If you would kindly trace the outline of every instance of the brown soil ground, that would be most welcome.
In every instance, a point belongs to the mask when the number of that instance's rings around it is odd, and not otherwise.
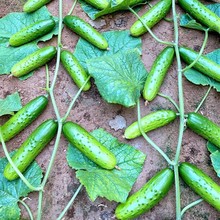
[[[91,90],[82,94],[71,112],[69,119],[79,123],[90,131],[97,128],[102,127],[120,140],[128,143],[147,154],[147,157],[143,171],[139,177],[132,190],[134,192],[140,188],[143,184],[159,170],[167,166],[166,162],[163,159],[143,138],[127,141],[122,138],[124,130],[124,126],[113,120],[118,116],[122,116],[128,125],[137,119],[136,108],[125,108],[121,106],[106,103],[100,96],[94,83]],[[67,141],[62,137],[54,166],[45,189],[43,205],[43,220],[55,220],[68,202],[79,185],[79,181],[76,179],[74,171],[68,166],[65,158],[67,146]],[[105,199],[99,198],[94,202],[90,201],[84,188],[80,193],[72,206],[68,211],[64,219],[67,220],[107,220],[114,219],[114,211],[117,204],[114,202],[110,202]],[[6,75],[0,76],[0,98],[5,98],[7,95],[19,91],[23,105],[39,94],[45,93],[42,89],[45,85],[45,75],[44,68],[40,68],[32,77],[25,81],[21,81],[15,78],[10,78]],[[181,156],[181,161],[186,161],[194,163],[206,172],[220,185],[220,181],[213,169],[211,163],[205,140],[187,129],[184,134]],[[129,29],[132,23],[136,20],[135,16],[128,12],[121,12],[105,16],[95,21],[91,21],[77,4],[74,13],[88,21],[95,27],[101,31]],[[177,143],[179,122],[177,119],[174,123],[149,133],[150,138],[156,142],[169,156],[173,158],[175,154],[175,148]],[[59,75],[55,90],[56,100],[62,116],[64,114],[71,99],[77,91],[76,87],[72,82],[70,78],[62,67],[60,67]],[[165,199],[147,213],[138,218],[140,220],[146,219],[155,220],[171,220],[175,219],[175,189],[173,187]],[[185,111],[189,112],[194,110],[206,92],[208,88],[192,84],[183,78],[184,93],[185,101]],[[204,201],[201,204],[189,210],[183,217],[184,220],[215,220],[220,219],[220,214]],[[220,117],[219,113],[220,105],[220,95],[213,89],[210,94],[199,111],[220,125]],[[163,46],[153,40],[149,34],[146,34],[142,37],[143,41],[143,53],[142,58],[148,72],[154,60]],[[188,46],[198,51],[203,41],[204,34],[198,31],[180,28],[180,44]],[[7,145],[9,150],[16,149],[34,128],[45,119],[55,117],[51,103],[43,115],[16,138],[10,141]],[[168,95],[178,102],[177,81],[177,71],[176,62],[174,62],[160,91]],[[172,40],[173,36],[173,28],[172,24],[163,20],[153,28],[154,33],[162,39]],[[171,103],[160,97],[158,97],[146,107],[144,105],[144,100],[141,100],[141,109],[143,115],[160,108],[174,108]],[[22,10],[23,1],[13,0],[1,0],[0,5],[0,17],[4,16],[8,13]],[[198,196],[194,193],[181,181],[181,202],[182,207],[198,198]],[[79,38],[64,27],[62,42],[64,47],[68,47],[72,52]],[[52,141],[46,149],[38,156],[37,161],[45,172],[53,147],[54,141]],[[219,35],[211,33],[205,50],[205,54],[219,48]],[[37,212],[37,203],[38,197],[37,193],[31,193],[27,202],[36,217]],[[54,0],[47,6],[53,15],[58,15],[58,1]],[[63,15],[67,14],[72,5],[73,0],[63,0]],[[52,74],[55,68],[55,61],[49,62],[50,73]],[[28,220],[28,214],[22,209],[22,217]],[[54,38],[46,44],[56,45],[56,38]],[[8,118],[2,117],[1,124]],[[146,9],[143,8],[139,13],[142,14]],[[0,149],[0,156],[4,155]],[[177,5],[178,12],[182,12],[178,7]],[[156,2],[152,0],[152,5]],[[172,17],[170,13],[167,17]],[[116,122],[116,126],[111,123]]]

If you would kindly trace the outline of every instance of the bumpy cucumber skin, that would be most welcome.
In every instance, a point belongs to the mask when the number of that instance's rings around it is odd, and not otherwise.
[[[86,0],[84,1],[96,8],[102,10],[106,8],[109,4],[108,0]]]
[[[207,202],[220,212],[220,186],[213,181],[210,177],[197,167],[196,166],[186,162],[184,162],[180,164],[179,169],[179,173],[181,177],[188,186],[190,187],[198,194]]]
[[[105,50],[108,48],[108,43],[106,39],[95,29],[89,24],[80,18],[76,16],[74,16],[68,15],[64,17],[63,21],[66,26],[74,32],[89,42],[93,45],[100,49]]]
[[[220,33],[220,17],[213,12],[209,9],[203,4],[200,1],[196,0],[178,0],[178,4],[188,13],[202,24],[219,33]]]
[[[88,77],[88,75],[85,70],[81,65],[79,62],[71,52],[65,50],[61,52],[61,61],[64,67],[71,77],[78,87],[81,88],[83,84],[84,84]],[[84,85],[83,91],[87,91],[90,89],[91,85],[90,81],[88,81],[85,86]]]
[[[144,86],[143,95],[144,99],[148,101],[152,101],[156,96],[157,95],[165,77],[167,72],[169,68],[172,63],[174,56],[174,48],[170,47],[167,47],[163,50],[162,50],[154,62],[150,72],[149,73],[147,77],[147,79]]]
[[[51,60],[56,54],[56,48],[52,46],[47,46],[45,47],[40,49],[29,55],[14,65],[11,70],[11,74],[16,77],[19,77],[29,73],[34,70],[42,66]]]
[[[220,127],[216,124],[207,118],[203,116],[200,114],[192,112],[193,113],[188,113],[188,115],[186,123],[187,127],[188,127],[196,133],[206,139],[212,143],[216,146],[220,148]]]
[[[153,130],[166,125],[173,121],[176,117],[176,113],[174,111],[170,110],[158,110],[147,115],[142,118],[141,119],[141,123],[143,131],[146,132]],[[141,135],[141,133],[139,129],[138,123],[137,121],[133,123],[125,129],[124,137],[127,139],[133,139]]]
[[[172,4],[172,0],[161,0],[151,8],[142,16],[141,17],[145,25],[146,25],[150,28],[151,28],[156,24],[163,18],[166,16],[170,9]],[[147,32],[146,28],[143,25],[141,21],[137,20],[131,27],[130,30],[130,34],[135,37],[137,37]]]
[[[17,167],[22,174],[33,161],[37,156],[52,139],[55,135],[57,131],[58,123],[51,119],[48,119],[36,128],[31,134],[23,143],[16,152],[11,159]],[[9,162],[4,169],[4,177],[11,181],[16,179],[19,177]]]
[[[15,114],[7,121],[1,126],[1,130],[4,141],[8,141],[18,134],[19,133],[26,127],[34,121],[43,111],[46,107],[48,103],[48,99],[45,96],[41,95],[43,96],[39,96],[29,102],[24,106]]]
[[[196,63],[194,64],[193,68],[210,77],[220,82],[220,65],[213,61],[203,55],[202,55]],[[191,64],[197,57],[198,56],[198,52],[186,47],[180,47],[179,49],[180,55],[184,62],[188,63],[186,64]]]
[[[24,4],[23,9],[23,11],[29,13],[33,12],[37,10],[51,1],[52,0],[29,0]]]
[[[154,176],[139,190],[128,198],[126,202],[118,205],[115,211],[115,216],[119,219],[133,219],[146,212],[159,203],[159,201],[163,199],[168,192],[172,185],[174,181],[174,175],[173,170],[167,168],[165,169],[164,169],[159,172]]]
[[[105,169],[111,170],[115,167],[117,163],[115,155],[105,147],[97,140],[87,131],[79,125],[75,123],[69,121],[63,124],[63,133],[64,135],[71,144],[78,149],[86,156],[95,163],[101,167]]]
[[[20,46],[27,43],[32,41],[48,33],[54,28],[56,23],[55,22],[53,19],[48,19],[40,21],[39,21],[28,26],[22,29],[11,36],[9,40],[9,45],[14,46]]]

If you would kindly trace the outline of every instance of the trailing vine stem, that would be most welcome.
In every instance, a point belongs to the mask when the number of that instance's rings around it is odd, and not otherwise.
[[[174,46],[174,45],[173,43],[168,41],[164,41],[158,38],[151,30],[143,21],[141,17],[130,7],[127,8],[140,20],[143,25],[154,39],[158,42],[162,44],[164,44],[170,46]]]
[[[197,205],[203,201],[203,199],[199,199],[191,203],[182,209],[181,214],[181,218],[187,210]]]
[[[6,145],[2,136],[1,126],[0,128],[0,139],[4,153],[8,161],[15,171],[30,190],[35,191],[39,191],[43,188],[39,187],[36,187],[31,184],[24,176],[17,167],[12,160],[7,149]]]
[[[28,213],[30,218],[30,220],[34,220],[33,215],[28,205],[22,200],[18,200],[18,202],[19,202],[24,206]]]
[[[69,12],[68,11],[68,15],[71,15],[76,5],[77,1],[78,0],[75,0]]]
[[[67,211],[71,206],[78,194],[83,186],[81,183],[80,186],[79,186],[74,194],[66,206],[61,213],[57,219],[58,220],[62,220],[64,216]]]
[[[137,107],[138,123],[139,129],[142,135],[145,139],[154,149],[160,153],[162,157],[166,160],[168,164],[173,165],[173,161],[171,161],[169,157],[162,151],[164,150],[160,150],[162,149],[154,143],[145,133],[143,130],[141,123],[141,117],[140,102],[138,98],[137,103]]]
[[[158,95],[170,101],[174,106],[177,110],[179,113],[180,110],[178,105],[177,104],[171,97],[161,93],[158,93]]]

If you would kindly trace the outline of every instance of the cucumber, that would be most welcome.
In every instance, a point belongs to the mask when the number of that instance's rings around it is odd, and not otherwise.
[[[140,20],[138,20],[131,26],[130,30],[130,34],[135,37],[137,37],[147,32],[147,30],[144,26],[143,24],[147,25],[150,29],[162,19],[166,16],[170,9],[172,4],[172,0],[161,0],[151,8],[143,15],[141,17],[142,21],[143,19],[143,23]]]
[[[179,173],[181,177],[187,185],[191,188],[207,202],[212,206],[219,211],[220,211],[220,186],[216,183],[206,174],[204,172],[194,165],[186,162],[184,162],[180,164],[179,169]]]
[[[78,87],[81,88],[82,86],[85,82],[89,76],[88,75],[85,70],[81,65],[79,62],[71,52],[65,50],[61,52],[61,61],[64,67],[71,77]],[[86,91],[90,89],[91,85],[92,84],[88,81],[85,86],[84,85],[83,91]]]
[[[21,173],[23,173],[39,154],[44,148],[52,139],[55,135],[57,131],[58,123],[51,119],[48,119],[37,127],[30,135],[22,144],[16,152],[11,158],[14,163]],[[9,162],[5,167],[4,172],[4,177],[11,181],[16,179],[19,177],[18,175],[13,168]]]
[[[165,168],[152,177],[142,188],[129,197],[125,203],[122,203],[118,205],[115,211],[115,216],[119,219],[133,219],[144,213],[148,211],[162,200],[166,195],[170,189],[174,181],[174,175],[173,170],[169,169],[170,168]]]
[[[215,146],[220,148],[220,127],[216,124],[207,118],[203,116],[200,114],[192,112],[193,113],[188,113],[188,115],[186,123],[187,127],[188,127],[196,133],[209,141],[215,145]]]
[[[50,2],[52,0],[29,0],[24,4],[23,9],[23,11],[29,13],[33,12],[39,9],[43,6]]]
[[[24,106],[15,114],[7,121],[1,126],[1,130],[3,138],[5,142],[10,140],[11,139],[19,133],[36,119],[43,111],[46,107],[48,103],[48,99],[44,96],[42,95],[40,96],[39,96],[29,102]]]
[[[14,46],[20,46],[27,43],[32,41],[48,33],[53,29],[54,29],[56,23],[55,22],[52,18],[50,19],[43,20],[32,24],[22,29],[11,36],[9,40],[9,45]]]
[[[11,74],[16,77],[19,77],[29,73],[34,70],[42,66],[51,60],[56,54],[56,48],[52,46],[47,46],[45,47],[40,49],[29,55],[14,65],[11,70]]]
[[[83,0],[86,2],[96,8],[102,10],[108,7],[109,3],[109,1],[107,0]]]
[[[147,77],[144,87],[143,91],[143,95],[144,99],[148,101],[152,101],[155,98],[159,91],[167,72],[169,68],[172,63],[174,56],[174,48],[170,47],[166,47],[166,48],[162,50],[154,62],[152,67]]]
[[[79,150],[86,156],[95,163],[101,167],[105,169],[111,170],[115,167],[117,162],[114,154],[104,146],[87,131],[84,128],[77,124],[70,121],[67,122],[63,124],[63,133],[64,135],[71,144]]]
[[[210,77],[214,79],[219,82],[220,82],[220,65],[206,57],[207,56],[202,55],[194,65],[193,68]],[[199,53],[189,48],[185,47],[180,47],[179,49],[180,55],[183,61],[187,63],[187,64],[191,64],[197,57]]]
[[[176,113],[174,111],[170,110],[158,110],[147,115],[142,118],[141,119],[141,123],[143,131],[146,132],[153,130],[166,125],[173,121],[176,117]],[[125,129],[124,137],[127,139],[132,139],[142,135],[139,129],[138,122],[139,121],[137,121],[133,123]]]
[[[100,49],[105,50],[108,48],[108,43],[106,39],[95,29],[89,24],[82,19],[76,16],[66,15],[63,20],[64,23],[67,27],[93,45]]]
[[[200,1],[196,0],[178,0],[178,3],[181,7],[182,8],[194,18],[202,24],[219,33],[220,33],[220,17],[209,9],[203,4]]]

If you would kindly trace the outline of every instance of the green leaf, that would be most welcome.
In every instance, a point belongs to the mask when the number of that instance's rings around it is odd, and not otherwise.
[[[20,197],[24,197],[28,195],[31,191],[23,182],[20,178],[13,181],[9,181],[3,176],[3,172],[5,167],[8,162],[6,158],[0,158],[0,215],[1,219],[8,219],[12,220],[19,219],[20,211],[19,206],[18,208],[17,201],[18,203]],[[42,171],[38,164],[35,162],[33,162],[24,173],[24,175],[29,182],[34,186],[36,187],[40,184],[42,176]]]
[[[95,58],[88,61],[87,63],[89,74],[95,79],[95,83],[101,95],[107,102],[120,104],[126,107],[130,107],[135,105],[141,94],[147,76],[147,72],[143,63],[141,60],[140,55],[137,49],[133,49],[125,52],[118,52],[117,54],[109,56],[103,56],[99,58]]]
[[[219,148],[215,146],[215,145],[208,141],[207,144],[207,148],[211,154],[212,153],[213,153],[219,150]]]
[[[131,36],[130,36],[128,31],[110,31],[108,32],[104,32],[103,35],[106,39],[108,42],[109,46],[109,50],[101,50],[94,46],[88,42],[81,38],[79,40],[77,44],[74,52],[74,56],[78,59],[84,68],[87,69],[87,65],[86,64],[87,60],[94,58],[108,55],[112,55],[120,51],[125,51],[129,49],[138,48],[141,54],[141,38],[135,38]]]
[[[8,43],[10,36],[26,26],[27,26],[37,21],[47,19],[51,17],[51,15],[46,7],[42,7],[42,8],[32,13],[17,12],[11,13],[0,19],[0,74],[9,74],[11,69],[13,65],[28,55],[39,49],[37,45],[38,41],[46,41],[52,38],[52,36],[58,34],[58,21],[57,17],[53,17],[57,24],[55,28],[51,32],[44,36],[30,43],[23,45],[19,47],[12,47],[8,46]]]
[[[203,31],[208,28],[204,26],[199,23],[192,17],[188,14],[182,14],[180,18],[180,26],[187,28],[200,30]],[[204,5],[220,17],[220,3],[214,3],[216,4]]]
[[[207,85],[211,86],[216,89],[217,92],[220,92],[220,82],[218,82],[211,78],[207,76],[192,68],[184,72],[185,77],[191,82],[197,85],[201,85],[205,86]],[[220,49],[218,49],[210,53],[205,55],[206,56],[213,61],[219,64],[220,64]]]
[[[118,4],[116,0],[112,0],[111,2],[112,3],[108,5],[108,7],[102,10],[99,10],[93,7],[84,1],[80,0],[80,2],[81,6],[84,11],[90,18],[94,20],[104,15],[105,15],[118,11],[124,10],[128,10],[128,8],[131,4],[132,6],[140,4],[144,2],[144,0],[123,0]]]
[[[117,159],[117,164],[120,168],[120,170],[112,169],[114,170],[106,170],[101,168],[91,161],[78,150],[74,147],[69,144],[67,154],[67,159],[69,166],[76,170],[76,176],[85,187],[90,198],[93,202],[98,196],[104,197],[111,201],[121,202],[125,202],[128,195],[132,187],[143,168],[143,164],[145,160],[146,156],[141,152],[133,147],[127,144],[121,143],[113,136],[102,129],[96,129],[91,134],[106,147],[112,151],[115,155]]]
[[[18,93],[19,92],[16,92],[12,94],[7,96],[5,99],[0,99],[0,116],[8,114],[13,115],[15,111],[17,111],[22,108],[20,97]]]

